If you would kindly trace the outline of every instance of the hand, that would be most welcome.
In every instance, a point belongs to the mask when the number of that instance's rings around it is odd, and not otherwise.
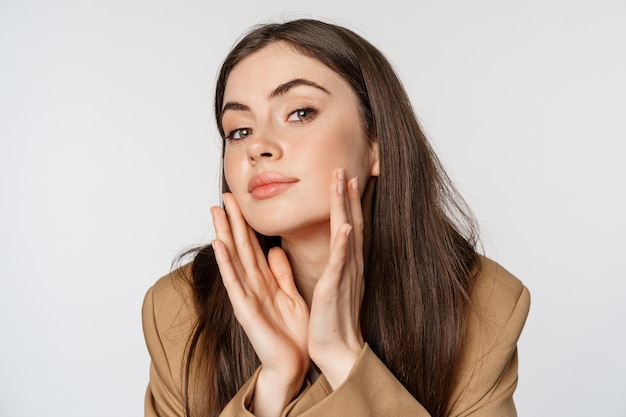
[[[278,415],[289,401],[299,392],[310,363],[307,348],[308,307],[296,288],[291,269],[285,253],[280,247],[271,249],[266,260],[253,230],[246,222],[233,196],[228,193],[223,195],[226,212],[218,207],[211,208],[216,234],[213,246],[221,275],[236,317],[246,333],[262,364],[254,395],[255,415]]]
[[[360,327],[360,311],[364,292],[363,269],[363,218],[357,177],[346,182],[344,169],[338,169],[335,174],[331,187],[331,240],[330,254],[328,263],[314,290],[309,321],[308,342],[308,349],[310,357],[322,371],[334,390],[345,381],[363,347],[364,343]]]

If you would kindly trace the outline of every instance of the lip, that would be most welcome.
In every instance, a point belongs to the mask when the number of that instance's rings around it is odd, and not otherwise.
[[[260,174],[254,177],[249,181],[248,187],[248,191],[255,199],[264,199],[272,197],[281,193],[295,183],[299,181],[298,179],[289,177],[274,173],[263,173],[265,174]]]

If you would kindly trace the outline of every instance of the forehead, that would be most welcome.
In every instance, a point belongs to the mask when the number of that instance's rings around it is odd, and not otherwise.
[[[274,42],[251,54],[239,62],[232,70],[228,76],[224,93],[224,101],[235,100],[254,94],[262,95],[267,97],[276,86],[290,80],[301,78],[310,80],[322,85],[330,91],[351,91],[349,84],[333,70],[318,60],[300,52],[287,43],[281,42]]]

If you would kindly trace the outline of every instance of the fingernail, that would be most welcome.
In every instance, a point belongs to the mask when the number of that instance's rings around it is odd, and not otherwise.
[[[345,188],[345,172],[343,168],[340,168],[338,172],[338,193],[340,194],[344,194]]]
[[[216,257],[219,257],[221,253],[219,247],[220,246],[216,246],[216,241],[218,240],[213,240],[211,243],[211,245],[213,249],[214,253]]]
[[[358,179],[358,177],[354,177],[352,180],[352,189],[356,191],[359,190]]]

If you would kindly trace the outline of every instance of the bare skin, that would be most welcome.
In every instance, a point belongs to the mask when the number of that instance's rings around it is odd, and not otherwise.
[[[279,416],[284,407],[298,394],[312,360],[319,368],[333,389],[339,387],[346,379],[364,345],[359,323],[359,314],[363,296],[363,220],[358,179],[346,180],[344,169],[337,169],[332,176],[330,188],[330,220],[327,226],[331,233],[326,245],[328,255],[326,266],[312,286],[310,273],[319,264],[307,269],[307,259],[294,259],[300,244],[308,246],[308,242],[291,239],[288,246],[289,254],[281,248],[272,248],[266,261],[253,230],[246,222],[232,194],[224,194],[225,210],[215,206],[211,210],[217,235],[213,245],[223,281],[238,320],[246,332],[262,364],[254,393],[254,414],[261,417]],[[299,270],[310,271],[301,275],[305,278],[299,282]],[[298,265],[298,270],[292,270],[292,265]]]

